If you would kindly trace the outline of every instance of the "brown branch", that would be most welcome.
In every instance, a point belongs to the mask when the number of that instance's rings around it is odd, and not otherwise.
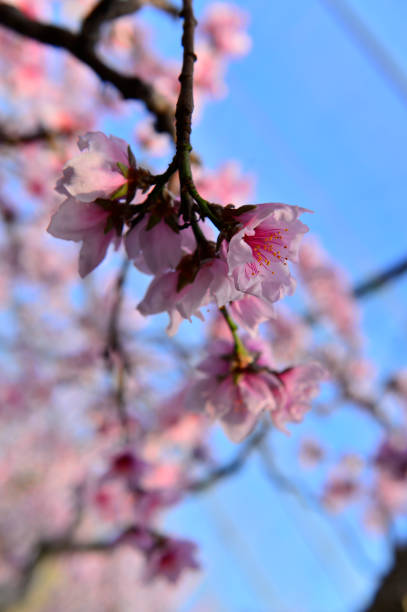
[[[92,69],[104,82],[108,82],[114,85],[122,95],[124,99],[134,99],[141,100],[149,111],[155,116],[155,127],[157,131],[169,133],[174,139],[173,110],[167,100],[155,90],[152,86],[136,76],[127,76],[116,71],[105,64],[86,43],[86,38],[80,34],[76,34],[62,27],[37,22],[24,14],[13,6],[0,2],[0,24],[9,29],[24,36],[45,44],[69,51],[72,55]]]
[[[193,13],[192,0],[183,0],[183,8],[181,15],[184,19],[182,40],[183,52],[183,59],[182,70],[179,79],[181,86],[179,97],[177,103],[175,116],[176,120],[177,146],[177,153],[179,158],[180,172],[182,172],[181,168],[183,159],[186,153],[188,157],[191,150],[190,138],[192,126],[192,116],[194,108],[193,91],[193,79],[194,65],[196,58],[194,51],[194,31],[197,23]]]
[[[65,555],[93,553],[104,553],[110,551],[115,545],[117,541],[100,541],[78,542],[64,538],[52,540],[45,540],[38,543],[31,557],[27,563],[23,568],[17,586],[8,586],[0,588],[0,612],[5,612],[23,598],[28,591],[34,577],[36,571],[40,564],[49,557]]]
[[[397,263],[367,278],[366,280],[356,284],[350,292],[353,297],[357,299],[363,298],[368,295],[384,287],[388,284],[397,279],[407,272],[407,258],[404,258]],[[317,323],[320,315],[320,313],[316,312],[314,313],[305,313],[303,316],[304,321],[310,325],[313,325]]]
[[[122,0],[118,3],[117,0],[100,0],[87,15],[82,23],[81,34],[85,39],[88,45],[93,46],[97,43],[102,26],[107,22],[123,16],[131,14],[139,10],[144,6],[151,5],[167,13],[174,18],[180,16],[180,11],[176,6],[165,0]]]
[[[15,146],[40,142],[45,141],[45,142],[50,141],[56,138],[63,138],[70,137],[76,133],[70,129],[62,129],[57,131],[49,130],[39,125],[37,128],[29,132],[24,133],[8,132],[2,127],[0,127],[0,145],[11,146]]]
[[[267,426],[263,426],[250,438],[241,447],[233,459],[221,466],[213,470],[206,476],[191,482],[186,487],[187,491],[194,493],[199,493],[204,491],[216,484],[221,480],[235,474],[243,468],[247,459],[251,454],[260,444],[266,436],[269,430]]]
[[[407,272],[407,260],[405,257],[404,259],[384,270],[373,275],[365,281],[364,281],[354,286],[353,293],[354,297],[360,298],[381,288],[402,275]]]
[[[109,553],[114,549],[127,543],[131,543],[131,536],[134,531],[139,529],[143,531],[148,531],[154,540],[161,540],[167,537],[166,535],[153,529],[143,526],[145,525],[131,525],[125,529],[118,535],[110,539],[83,541],[72,539],[72,530],[70,526],[67,531],[63,536],[52,539],[40,540],[33,550],[31,557],[22,569],[17,586],[7,586],[0,588],[0,612],[5,612],[23,598],[28,591],[35,575],[35,573],[40,564],[49,558],[70,555],[80,555],[92,553]]]
[[[365,612],[407,612],[407,547],[400,547],[395,550],[394,560],[392,566],[382,579],[370,604],[365,608]]]

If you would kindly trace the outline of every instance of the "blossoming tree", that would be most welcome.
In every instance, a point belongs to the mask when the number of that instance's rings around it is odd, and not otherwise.
[[[269,478],[283,495],[288,491],[329,517],[358,504],[357,525],[378,529],[384,542],[390,533],[395,564],[378,588],[372,610],[404,610],[407,560],[395,526],[407,509],[406,374],[394,371],[378,384],[363,351],[357,300],[401,275],[406,269],[405,261],[352,288],[345,274],[307,233],[319,211],[281,202],[253,203],[251,179],[230,161],[214,172],[207,169],[193,143],[193,118],[202,116],[206,102],[224,92],[225,70],[232,59],[248,53],[247,15],[228,3],[209,4],[197,23],[192,0],[177,6],[164,0],[77,2],[0,2],[0,58],[2,69],[0,144],[3,161],[0,195],[2,267],[0,286],[3,319],[0,385],[1,409],[0,610],[132,610],[177,609],[206,573],[197,544],[182,533],[172,533],[164,517],[187,497],[208,491],[241,470],[253,455],[259,455]],[[347,403],[381,429],[380,440],[358,456],[346,451],[329,456],[328,443],[309,427],[296,443],[299,478],[283,471],[272,451],[272,440],[296,452],[288,434],[302,429],[311,411],[317,424]],[[142,17],[146,5],[182,26],[178,63],[160,56],[149,43]],[[222,461],[212,441],[220,424],[223,441],[231,440],[231,458]],[[182,338],[183,320],[193,321],[194,342]],[[306,302],[280,301],[295,293],[298,279]],[[153,315],[168,312],[167,338]],[[318,465],[320,481],[307,477],[306,468]],[[149,275],[144,295],[139,295],[142,275]],[[329,329],[329,341],[317,331],[322,325]],[[113,135],[113,117],[123,136]],[[64,241],[81,243],[79,253]],[[166,166],[157,172],[157,154]]]

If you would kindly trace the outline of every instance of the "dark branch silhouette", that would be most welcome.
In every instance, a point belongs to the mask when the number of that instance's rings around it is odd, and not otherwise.
[[[354,297],[359,298],[363,297],[383,287],[392,281],[398,278],[406,272],[407,272],[407,260],[405,257],[404,259],[392,266],[384,270],[373,275],[365,281],[363,281],[354,287],[353,292]]]
[[[391,567],[381,580],[371,603],[365,608],[365,612],[406,612],[407,606],[407,547],[400,547],[395,549],[394,561]]]
[[[54,25],[41,23],[30,18],[14,7],[4,3],[0,3],[0,25],[24,36],[45,44],[66,50],[79,60],[91,68],[102,81],[110,83],[115,86],[125,99],[134,99],[142,101],[146,107],[155,117],[155,127],[157,131],[169,133],[174,138],[174,129],[173,125],[174,117],[172,107],[164,97],[156,91],[152,85],[135,76],[128,76],[120,73],[106,65],[96,54],[88,43],[86,37],[82,33],[76,34],[64,28]]]

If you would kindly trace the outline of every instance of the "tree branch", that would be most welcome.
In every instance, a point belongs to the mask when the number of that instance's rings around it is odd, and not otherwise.
[[[400,547],[395,550],[394,561],[390,569],[382,579],[378,587],[373,599],[369,605],[365,608],[365,612],[406,612],[407,608],[407,547]]]
[[[45,559],[54,556],[59,556],[69,554],[103,553],[111,550],[115,545],[115,541],[100,541],[78,542],[64,538],[52,540],[45,540],[38,543],[35,550],[30,559],[24,567],[18,584],[14,588],[7,586],[0,589],[0,612],[5,612],[25,596],[30,586],[37,568]]]
[[[16,146],[35,143],[43,141],[49,141],[58,138],[64,138],[73,136],[75,132],[70,129],[62,129],[57,131],[49,130],[39,125],[37,128],[29,132],[23,133],[8,132],[2,127],[0,127],[0,145],[11,146]]]
[[[82,21],[81,34],[90,46],[95,46],[99,37],[101,27],[107,22],[123,16],[131,14],[139,10],[146,5],[151,5],[167,13],[174,18],[180,16],[180,10],[170,2],[166,0],[100,0]]]
[[[15,32],[39,42],[69,51],[72,55],[92,69],[104,82],[108,82],[114,85],[122,95],[124,99],[135,99],[143,101],[146,107],[155,117],[155,127],[157,131],[168,133],[174,139],[173,110],[167,100],[154,90],[152,85],[135,76],[126,76],[114,70],[102,62],[86,42],[86,38],[80,33],[76,34],[62,27],[38,22],[25,15],[13,6],[0,2],[0,24]]]
[[[360,298],[381,288],[390,282],[396,279],[407,271],[407,258],[404,259],[392,266],[372,276],[366,280],[354,286],[353,293],[354,297]]]
[[[269,429],[267,426],[263,426],[250,438],[240,448],[233,459],[222,466],[216,468],[203,478],[190,482],[186,489],[191,492],[196,493],[202,492],[214,485],[224,478],[237,473],[244,465],[247,459],[250,455],[260,444],[268,433]]]

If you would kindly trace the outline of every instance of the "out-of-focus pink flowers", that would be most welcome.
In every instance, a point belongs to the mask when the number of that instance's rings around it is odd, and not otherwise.
[[[317,362],[311,362],[290,368],[278,374],[280,385],[275,388],[275,395],[277,400],[275,410],[271,412],[271,418],[274,425],[283,431],[286,431],[285,423],[290,422],[301,422],[305,413],[310,409],[310,402],[319,392],[320,383],[327,378],[327,374],[323,367]]]
[[[170,139],[169,135],[156,132],[151,121],[145,121],[139,123],[136,128],[135,134],[137,139],[140,144],[150,155],[159,157],[167,154],[170,148]]]
[[[299,207],[282,204],[270,203],[257,206],[252,210],[235,217],[242,226],[233,236],[230,241],[227,258],[230,273],[233,277],[237,289],[261,298],[268,302],[272,303],[293,292],[295,287],[295,282],[289,271],[287,260],[297,261],[299,244],[304,233],[308,231],[308,227],[298,220],[299,215],[307,210]]]
[[[327,483],[323,495],[322,500],[327,509],[333,512],[339,512],[356,499],[360,492],[360,486],[356,479],[350,475],[344,475],[335,475],[330,478]]]
[[[210,42],[218,52],[231,55],[244,55],[249,51],[251,44],[250,38],[244,29],[247,23],[247,15],[242,11],[238,10],[236,6],[221,2],[217,2],[212,4],[204,17],[201,26],[201,31],[208,36]]]
[[[226,205],[232,203],[235,205],[239,205],[251,200],[254,189],[254,178],[250,175],[244,174],[238,163],[234,162],[229,162],[224,164],[214,171],[206,171],[199,167],[194,171],[194,177],[196,186],[200,194],[206,199],[211,202],[215,202]]]
[[[197,545],[187,540],[175,539],[168,538],[161,542],[157,542],[150,552],[147,553],[147,564],[145,573],[145,577],[147,581],[160,577],[166,578],[170,582],[175,583],[178,579],[181,573],[186,569],[199,569],[199,565],[195,558]]]
[[[298,266],[301,277],[310,295],[311,307],[326,318],[345,339],[353,345],[361,340],[358,328],[359,318],[359,312],[349,283],[342,270],[332,264],[320,246],[314,241],[309,241],[301,246]]]
[[[112,457],[109,468],[102,480],[113,478],[122,478],[132,485],[138,485],[147,468],[147,464],[131,451],[124,450]]]
[[[219,419],[224,431],[233,442],[240,442],[250,433],[264,410],[269,411],[273,424],[283,431],[286,422],[299,422],[308,410],[310,401],[318,390],[318,386],[325,374],[323,370],[318,364],[314,363],[296,367],[281,373],[274,371],[272,359],[267,345],[258,339],[248,339],[244,342],[249,353],[244,357],[239,357],[236,353],[232,342],[222,341],[214,342],[209,351],[209,356],[197,366],[197,379],[191,383],[185,402],[190,409],[204,410],[212,419]]]
[[[261,299],[252,295],[244,294],[241,299],[234,301],[230,304],[230,311],[232,316],[236,323],[244,328],[253,336],[257,334],[259,324],[275,317],[274,307]]]
[[[200,567],[195,558],[197,548],[196,544],[188,540],[170,538],[157,533],[143,526],[136,525],[129,528],[120,535],[115,544],[127,544],[135,548],[144,555],[146,563],[144,574],[144,579],[149,582],[157,578],[164,578],[172,583],[176,583],[184,569],[189,569],[196,570]]]
[[[276,311],[274,316],[269,322],[268,327],[271,333],[271,338],[274,354],[279,363],[286,364],[301,361],[305,355],[306,349],[310,339],[310,329],[301,318],[288,310],[280,306]]]
[[[246,343],[253,356],[257,354],[257,360],[254,368],[250,362],[244,368],[234,354],[234,346],[232,342],[222,341],[215,342],[211,345],[208,357],[197,366],[197,377],[190,387],[186,400],[186,406],[192,410],[203,410],[213,419],[219,419],[226,434],[234,442],[241,442],[252,430],[264,409],[274,410],[275,406],[275,401],[272,389],[273,384],[277,384],[274,376],[266,370],[272,367],[271,359],[268,348],[259,340],[250,339]]]

